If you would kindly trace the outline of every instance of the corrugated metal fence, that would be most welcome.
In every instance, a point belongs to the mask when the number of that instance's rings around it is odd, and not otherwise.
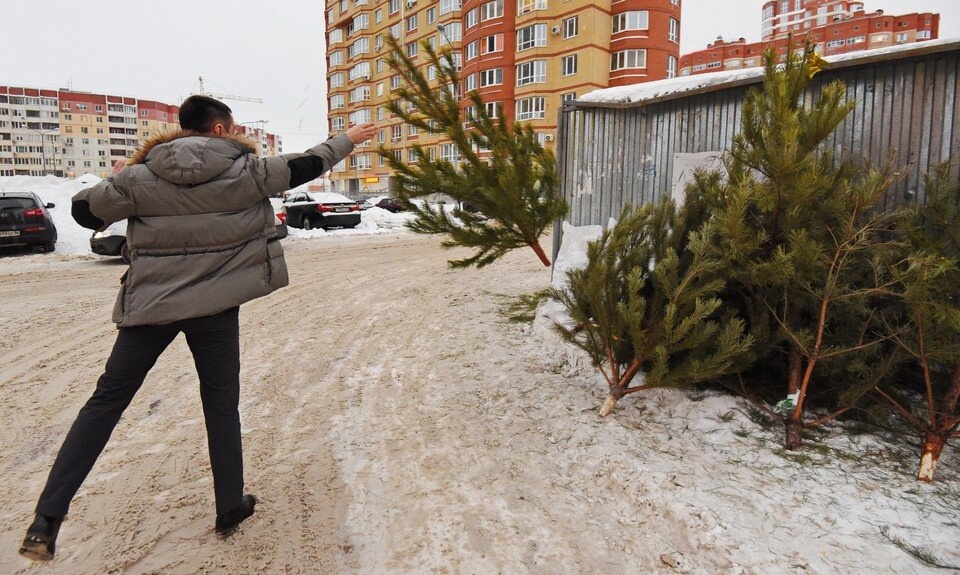
[[[679,173],[696,165],[704,165],[730,147],[734,134],[739,133],[743,98],[749,89],[762,83],[762,74],[692,90],[629,103],[575,101],[560,110],[557,152],[561,173],[561,191],[571,207],[567,220],[574,225],[602,224],[619,214],[623,205],[654,201],[673,190],[684,177]],[[808,89],[807,98],[816,98],[823,86],[839,78],[847,85],[847,97],[857,105],[827,143],[839,154],[865,165],[882,166],[892,159],[901,177],[886,198],[889,204],[923,196],[923,175],[944,161],[960,160],[960,128],[957,123],[960,107],[960,40],[911,45],[910,50],[874,53],[834,63],[815,77]],[[558,248],[562,233],[556,229],[554,254]]]

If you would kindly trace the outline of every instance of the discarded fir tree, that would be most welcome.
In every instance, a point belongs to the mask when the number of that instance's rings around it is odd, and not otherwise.
[[[798,52],[790,48],[780,64],[773,50],[765,53],[766,71],[763,89],[749,91],[743,104],[742,131],[736,136],[727,162],[728,178],[724,181],[702,178],[705,196],[710,199],[718,232],[718,253],[726,257],[735,307],[742,310],[765,351],[767,362],[785,362],[773,372],[786,374],[786,398],[777,405],[785,412],[786,448],[800,449],[803,426],[820,424],[849,409],[849,390],[835,389],[834,396],[848,395],[846,405],[822,418],[805,423],[804,416],[816,374],[843,356],[844,362],[859,369],[858,378],[875,382],[886,363],[863,361],[864,356],[875,352],[885,337],[878,332],[871,302],[884,291],[880,259],[893,217],[875,208],[891,183],[883,172],[860,173],[850,163],[837,159],[824,143],[854,106],[845,101],[845,86],[838,81],[823,86],[816,101],[805,106],[807,85],[823,63],[810,47]],[[862,387],[859,396],[870,388]]]
[[[600,416],[607,416],[622,396],[654,388],[680,386],[715,378],[729,372],[752,343],[740,319],[731,317],[719,318],[721,302],[717,295],[724,285],[721,260],[711,255],[712,230],[703,224],[704,213],[695,200],[679,211],[672,199],[666,198],[657,203],[644,205],[635,210],[625,208],[615,226],[588,246],[588,262],[585,268],[569,271],[569,287],[565,290],[552,289],[551,296],[565,305],[575,323],[572,329],[556,325],[562,337],[585,351],[602,373],[610,391],[600,411]]]
[[[437,52],[425,41],[420,47],[420,67],[391,36],[388,41],[391,52],[387,63],[401,76],[401,86],[393,92],[398,97],[388,105],[389,110],[408,124],[423,132],[444,135],[456,150],[456,158],[437,156],[416,144],[412,148],[416,161],[407,161],[382,146],[379,152],[395,173],[398,197],[416,212],[415,219],[407,226],[415,232],[446,235],[443,247],[463,246],[476,250],[472,256],[449,262],[453,267],[484,266],[495,261],[509,251],[521,247],[531,247],[546,267],[551,263],[539,241],[545,230],[566,214],[567,206],[560,196],[556,161],[552,152],[542,146],[530,125],[507,121],[498,110],[489,110],[476,92],[469,93],[468,114],[461,109],[459,71],[449,50]],[[453,199],[457,206],[451,210],[412,200],[438,194]]]
[[[898,292],[905,310],[905,321],[891,330],[899,348],[920,370],[903,372],[918,375],[919,381],[901,381],[900,389],[885,389],[878,386],[876,390],[904,420],[923,434],[918,480],[931,481],[941,454],[949,439],[960,426],[960,297],[960,187],[950,175],[950,166],[942,165],[935,174],[927,178],[925,203],[912,206],[901,221],[911,252],[895,270]],[[918,390],[924,404],[913,409]]]

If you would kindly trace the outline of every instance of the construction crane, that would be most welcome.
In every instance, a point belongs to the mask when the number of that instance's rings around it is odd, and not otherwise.
[[[259,103],[263,103],[261,98],[246,97],[228,94],[220,94],[210,93],[205,90],[203,77],[198,75],[198,84],[199,90],[194,93],[222,100],[229,100]]]

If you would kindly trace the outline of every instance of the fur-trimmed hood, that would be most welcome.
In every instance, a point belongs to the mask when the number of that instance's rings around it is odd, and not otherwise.
[[[128,161],[128,165],[142,164],[158,176],[173,183],[184,185],[196,185],[210,180],[225,172],[241,155],[257,153],[256,143],[246,137],[232,134],[224,135],[203,134],[195,132],[182,130],[160,134],[148,139]]]

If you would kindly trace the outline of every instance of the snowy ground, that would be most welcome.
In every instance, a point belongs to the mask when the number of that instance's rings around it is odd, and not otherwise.
[[[16,556],[16,548],[63,435],[101,371],[115,334],[108,318],[123,267],[116,258],[97,258],[86,251],[89,231],[69,229],[69,193],[48,180],[34,183],[45,201],[53,201],[62,239],[56,254],[0,253],[0,475],[0,572],[172,574],[215,573],[400,573],[809,574],[936,574],[952,572],[919,559],[960,567],[960,465],[956,447],[947,448],[933,484],[915,482],[915,447],[830,430],[798,455],[780,451],[782,428],[765,424],[738,398],[664,390],[624,399],[608,419],[595,415],[605,393],[599,377],[580,355],[559,341],[542,315],[532,325],[505,320],[505,305],[550,283],[550,272],[525,250],[483,270],[449,271],[444,261],[464,253],[442,251],[437,240],[378,223],[368,231],[300,232],[285,240],[292,286],[244,306],[241,316],[243,366],[241,398],[247,485],[262,501],[255,516],[225,543],[212,535],[213,501],[195,374],[184,341],[177,340],[157,364],[81,491],[61,532],[56,561],[42,568]]]

